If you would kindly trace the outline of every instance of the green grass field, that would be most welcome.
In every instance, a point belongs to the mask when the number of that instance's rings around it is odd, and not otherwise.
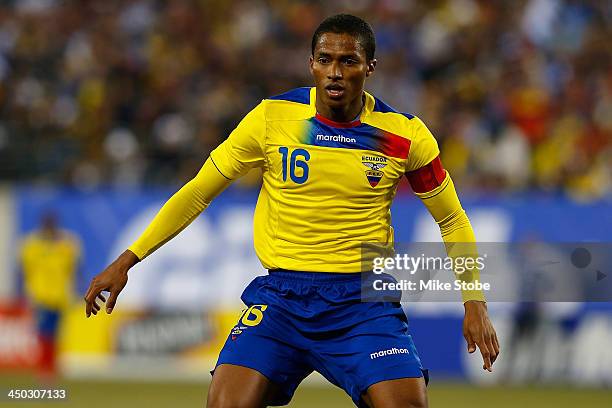
[[[67,389],[68,400],[60,402],[20,402],[10,401],[3,395],[0,399],[0,406],[22,408],[48,406],[60,408],[76,407],[101,408],[115,407],[120,408],[162,408],[203,407],[208,384],[185,383],[82,381],[69,380],[60,382],[56,387]],[[490,406],[498,408],[562,407],[577,407],[600,408],[612,406],[612,390],[598,389],[583,389],[564,387],[541,387],[537,388],[496,386],[482,388],[464,384],[436,383],[429,388],[430,407],[470,408],[484,406]],[[321,386],[301,386],[289,407],[302,408],[340,408],[353,406],[349,398],[339,389]],[[32,387],[34,383],[30,378],[22,376],[17,377],[0,374],[0,388],[4,394],[10,387],[23,388]]]

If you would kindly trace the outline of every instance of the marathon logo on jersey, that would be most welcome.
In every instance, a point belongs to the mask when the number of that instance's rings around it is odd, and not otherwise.
[[[372,360],[377,358],[382,357],[401,354],[407,354],[409,353],[408,349],[404,348],[399,348],[393,347],[393,348],[385,350],[381,350],[376,352],[370,353],[370,359]]]
[[[342,135],[329,135],[317,134],[316,137],[316,141],[336,142],[341,143],[356,143],[356,139],[354,138],[347,137]]]
[[[363,155],[362,160],[363,165],[371,169],[365,171],[366,177],[368,181],[372,187],[376,187],[384,175],[384,173],[380,170],[387,166],[387,158],[379,156]]]

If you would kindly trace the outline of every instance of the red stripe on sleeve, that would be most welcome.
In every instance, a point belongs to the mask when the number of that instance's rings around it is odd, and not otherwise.
[[[383,154],[389,156],[403,159],[407,159],[411,144],[410,140],[404,138],[389,132],[383,132],[384,136],[381,141],[381,146]]]
[[[419,193],[425,193],[430,191],[441,185],[446,176],[445,171],[443,167],[439,155],[428,164],[416,170],[405,173],[414,192]]]

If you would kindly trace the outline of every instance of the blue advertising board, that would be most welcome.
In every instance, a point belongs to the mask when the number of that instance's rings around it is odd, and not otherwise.
[[[265,273],[255,255],[252,244],[252,216],[257,197],[256,192],[232,187],[214,201],[198,219],[177,237],[135,268],[120,301],[124,307],[159,309],[203,309],[223,306],[238,307],[241,290],[254,276]],[[149,190],[112,190],[85,192],[67,189],[52,190],[21,187],[16,190],[16,230],[20,237],[36,228],[41,215],[51,210],[57,213],[63,227],[72,231],[81,238],[83,250],[82,276],[78,290],[84,291],[90,279],[98,273],[134,240],[172,193],[169,189]],[[612,227],[611,203],[604,201],[586,204],[577,203],[558,197],[528,195],[523,197],[463,198],[463,202],[480,242],[510,242],[536,238],[543,241],[558,242],[610,242]],[[558,367],[542,357],[542,347],[521,346],[528,352],[536,352],[524,366],[529,367],[538,361],[542,366],[537,369],[512,366],[520,358],[509,358],[506,363],[500,362],[497,376],[525,375],[530,372],[546,370],[562,378],[573,376],[612,383],[612,373],[602,374],[599,364],[612,358],[595,360],[589,366],[569,361],[586,347],[595,332],[600,341],[612,340],[612,309],[609,304],[569,304],[539,336],[551,336],[547,341],[547,349],[574,350]],[[462,308],[460,304],[430,305],[406,305],[415,342],[424,362],[432,371],[433,375],[480,378],[481,364],[479,356],[467,357],[462,336]],[[394,203],[392,213],[396,242],[421,242],[440,241],[439,229],[418,199],[410,195],[399,194]],[[515,307],[490,304],[507,356],[521,351],[510,346],[522,332],[516,328],[522,324],[520,311]],[[563,307],[553,306],[548,308],[560,311]]]

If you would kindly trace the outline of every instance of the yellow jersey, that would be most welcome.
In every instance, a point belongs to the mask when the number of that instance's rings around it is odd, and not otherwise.
[[[412,172],[432,162],[439,154],[437,142],[421,120],[414,116],[398,112],[370,94],[365,93],[365,104],[357,120],[346,123],[333,122],[317,114],[315,106],[316,88],[304,87],[264,100],[247,115],[225,141],[211,153],[211,159],[219,172],[228,179],[236,179],[254,166],[263,169],[263,181],[254,216],[254,242],[256,252],[265,268],[318,272],[361,272],[362,243],[376,243],[391,246],[393,242],[390,208],[400,179],[408,172]]]
[[[57,239],[48,239],[38,232],[33,233],[26,237],[21,248],[21,263],[24,276],[25,289],[28,296],[34,303],[52,309],[61,309],[68,305],[73,297],[75,276],[81,253],[79,240],[70,233],[62,231]]]

